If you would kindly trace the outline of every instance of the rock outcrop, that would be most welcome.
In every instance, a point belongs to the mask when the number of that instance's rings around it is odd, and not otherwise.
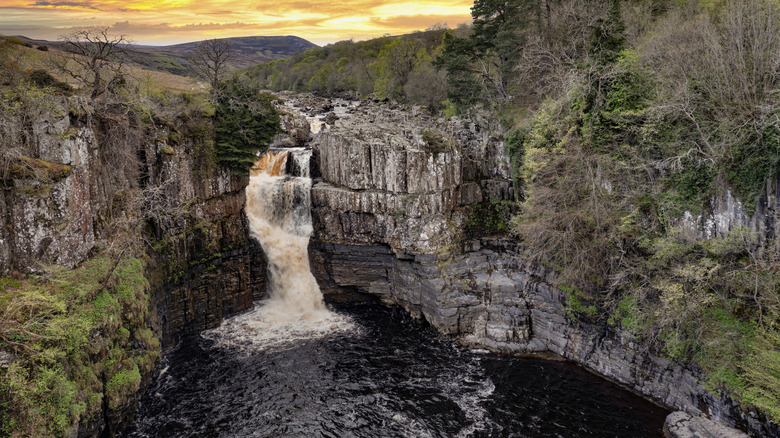
[[[726,427],[721,424],[701,416],[692,416],[680,410],[669,415],[666,419],[664,427],[664,433],[667,438],[747,438],[747,435],[739,431]]]
[[[742,228],[758,237],[759,243],[774,242],[775,246],[780,245],[780,240],[774,238],[780,234],[780,178],[773,178],[766,181],[766,186],[763,194],[758,200],[755,210],[752,215],[748,214],[742,202],[734,196],[731,189],[725,187],[709,200],[710,211],[695,216],[689,212],[685,213],[679,224],[690,234],[704,238],[725,237],[733,230]]]
[[[696,418],[710,417],[726,431],[730,426],[748,430],[754,436],[777,436],[780,431],[765,419],[744,413],[734,401],[711,394],[702,386],[694,372],[645,351],[608,326],[576,322],[567,312],[568,295],[552,286],[551,272],[526,260],[513,241],[471,233],[469,224],[490,212],[489,206],[513,199],[509,162],[503,147],[500,130],[484,121],[434,120],[412,109],[411,114],[390,106],[342,102],[331,106],[287,99],[299,108],[325,108],[318,117],[321,122],[331,109],[345,108],[311,142],[316,157],[311,174],[320,176],[312,190],[314,234],[310,250],[313,268],[323,291],[335,293],[346,288],[378,295],[384,302],[402,306],[412,314],[423,317],[439,331],[468,344],[510,353],[554,352],[668,407],[682,410]]]
[[[99,252],[112,251],[113,257],[131,247],[144,251],[149,257],[146,274],[151,290],[150,318],[139,324],[152,329],[164,348],[172,347],[179,335],[217,326],[226,315],[253,307],[253,300],[265,294],[265,263],[259,246],[250,238],[244,212],[246,177],[235,177],[213,165],[204,164],[199,140],[180,135],[174,122],[157,120],[142,126],[129,117],[125,109],[106,105],[96,110],[85,100],[73,97],[69,102],[64,98],[30,126],[6,127],[23,133],[27,141],[0,181],[0,275],[21,276],[43,272],[51,266],[74,267]],[[78,435],[88,437],[114,433],[120,423],[131,417],[141,394],[130,394],[111,409],[104,402],[103,415],[80,422]]]
[[[61,107],[53,108],[44,119],[35,121],[30,129],[34,140],[29,156],[23,156],[12,168],[10,174],[11,178],[0,191],[0,274],[6,274],[12,269],[25,274],[40,272],[43,265],[58,265],[72,267],[85,259],[95,244],[94,217],[96,213],[94,174],[94,159],[97,141],[91,129],[71,125],[64,101]]]
[[[367,102],[357,104],[344,101],[337,104],[332,114],[338,115],[333,124],[323,129],[313,140],[315,184],[312,189],[312,213],[316,237],[322,241],[370,244],[385,244],[396,250],[416,254],[436,254],[461,240],[476,205],[483,202],[514,200],[508,157],[504,150],[498,127],[492,126],[485,120],[477,123],[459,119],[435,119],[417,109],[410,113],[400,108]],[[306,102],[289,98],[287,104],[305,106]]]
[[[83,101],[74,98],[73,102],[63,101],[30,127],[27,155],[12,165],[11,177],[0,191],[0,275],[14,271],[24,274],[36,273],[51,265],[72,267],[83,261],[92,253],[121,240],[117,235],[132,233],[140,224],[149,224],[152,233],[151,252],[155,259],[149,274],[155,291],[156,331],[165,341],[172,341],[179,333],[203,330],[218,325],[226,314],[252,307],[252,299],[264,293],[265,279],[261,252],[249,237],[244,213],[246,178],[231,176],[227,171],[198,163],[196,140],[180,137],[172,124],[158,121],[144,128],[133,125],[124,112],[108,107],[96,111]]]
[[[253,307],[253,300],[264,296],[266,283],[265,262],[260,246],[250,237],[244,208],[246,200],[245,189],[249,178],[232,176],[223,171],[207,178],[198,177],[185,147],[180,147],[171,155],[160,155],[153,149],[164,149],[167,145],[161,143],[148,148],[150,179],[169,192],[164,197],[173,209],[186,207],[176,219],[150,218],[156,241],[151,252],[155,261],[150,271],[154,292],[152,303],[156,310],[153,322],[165,346],[173,345],[180,334],[197,332],[218,326],[227,315]]]

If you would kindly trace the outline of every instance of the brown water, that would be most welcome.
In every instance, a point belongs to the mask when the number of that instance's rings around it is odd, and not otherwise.
[[[253,168],[249,184],[246,190],[247,199],[246,210],[252,236],[260,242],[268,260],[269,290],[270,299],[249,315],[243,316],[240,322],[246,329],[263,333],[266,338],[263,342],[271,342],[275,338],[285,340],[292,336],[306,336],[307,332],[325,333],[334,330],[341,330],[348,326],[349,322],[325,307],[320,289],[310,270],[307,248],[312,231],[310,208],[311,180],[308,176],[308,160],[311,152],[301,149],[271,151],[264,155]],[[287,175],[288,160],[298,160],[295,167],[300,175]]]

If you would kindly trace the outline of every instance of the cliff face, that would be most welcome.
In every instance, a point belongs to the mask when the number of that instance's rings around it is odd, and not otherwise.
[[[218,326],[226,315],[251,308],[254,299],[259,298],[265,294],[265,262],[259,246],[249,235],[244,206],[246,201],[245,192],[249,177],[235,177],[223,170],[210,173],[203,170],[193,158],[192,148],[196,146],[186,139],[171,148],[163,138],[146,146],[144,156],[148,171],[145,177],[161,191],[161,208],[175,213],[169,216],[152,216],[148,222],[155,241],[150,252],[153,262],[149,274],[155,292],[151,301],[155,309],[153,323],[162,337],[163,345],[172,345],[180,334],[200,331]]]
[[[508,157],[495,127],[484,121],[477,123],[454,119],[450,122],[434,119],[419,111],[408,113],[397,108],[369,103],[354,105],[342,103],[341,111],[333,112],[338,121],[317,136],[312,145],[319,179],[312,188],[312,211],[316,239],[324,241],[387,245],[397,251],[418,254],[437,253],[460,241],[476,204],[490,200],[497,202],[514,199]]]
[[[591,370],[622,384],[667,406],[698,416],[711,417],[726,424],[749,431],[756,436],[777,436],[777,427],[760,418],[745,414],[734,401],[712,395],[700,384],[696,373],[643,350],[628,338],[604,326],[583,324],[571,320],[566,310],[567,294],[549,285],[549,271],[526,261],[508,241],[484,238],[466,243],[469,250],[444,262],[432,255],[397,256],[394,251],[383,245],[354,245],[319,242],[312,247],[312,256],[320,284],[326,292],[346,287],[377,295],[385,302],[400,305],[414,315],[422,316],[441,333],[454,337],[463,343],[509,353],[533,353],[552,352],[581,364]]]
[[[766,241],[774,241],[777,246],[780,242],[774,237],[780,235],[780,179],[771,179],[766,182],[764,194],[758,200],[755,210],[752,215],[748,214],[742,202],[735,198],[731,190],[726,187],[710,200],[711,211],[695,216],[687,211],[680,223],[688,233],[706,238],[721,237],[727,236],[730,231],[739,228],[744,228],[758,237],[762,243]]]
[[[145,276],[149,284],[148,302],[141,303],[143,320],[119,321],[112,329],[126,325],[132,333],[150,328],[164,349],[173,345],[180,334],[216,327],[227,314],[253,307],[253,300],[265,294],[265,263],[260,249],[249,236],[244,212],[246,177],[235,177],[203,161],[202,142],[181,134],[178,121],[150,120],[141,125],[121,107],[104,106],[97,110],[85,101],[75,98],[62,101],[30,126],[9,127],[27,139],[23,155],[12,163],[6,179],[0,183],[0,275],[22,276],[45,272],[55,266],[72,268],[102,253],[112,258],[147,255]],[[140,394],[112,395],[101,414],[79,420],[77,436],[94,436],[113,431],[134,412]],[[149,338],[145,348],[161,349],[158,342]],[[137,343],[115,348],[138,349]],[[148,383],[148,374],[140,377]]]
[[[490,214],[487,207],[513,198],[509,167],[499,131],[485,122],[432,120],[414,112],[407,114],[394,109],[365,103],[355,107],[343,102],[331,106],[294,103],[304,110],[320,108],[321,118],[330,111],[340,118],[314,137],[315,167],[312,172],[321,177],[311,190],[315,231],[310,249],[313,269],[325,293],[347,288],[378,295],[385,302],[399,305],[430,322],[439,331],[468,344],[514,353],[554,352],[668,406],[685,411],[695,417],[706,416],[764,437],[780,433],[775,426],[761,418],[745,414],[736,403],[710,394],[699,382],[696,373],[647,352],[607,326],[574,321],[566,311],[567,294],[551,286],[550,272],[525,260],[514,242],[496,237],[473,235],[469,226],[482,215]],[[433,148],[427,140],[441,135],[448,147]]]
[[[198,162],[197,141],[180,137],[173,124],[157,121],[146,127],[134,126],[126,115],[108,108],[96,113],[85,101],[64,102],[32,125],[29,135],[33,140],[25,156],[12,168],[11,177],[0,193],[0,273],[19,272],[23,274],[37,273],[52,265],[74,267],[95,252],[137,237],[129,235],[148,225],[152,236],[149,247],[153,260],[149,274],[155,293],[158,333],[170,342],[178,333],[200,330],[218,325],[224,314],[252,307],[252,298],[263,295],[265,282],[260,252],[248,235],[244,212],[246,177],[233,177],[223,170]],[[68,105],[81,109],[68,111]]]
[[[12,269],[25,273],[38,272],[43,265],[55,264],[70,267],[84,260],[95,244],[94,213],[93,208],[98,208],[93,199],[95,195],[93,179],[96,144],[96,139],[92,130],[71,125],[70,117],[62,107],[49,113],[48,118],[36,121],[31,128],[34,140],[31,156],[17,163],[11,174],[13,178],[0,192],[0,273],[6,274]]]

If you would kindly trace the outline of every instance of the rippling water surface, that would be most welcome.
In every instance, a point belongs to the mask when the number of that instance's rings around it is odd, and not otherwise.
[[[304,339],[297,335],[289,342],[253,340],[238,316],[216,331],[187,338],[163,359],[162,370],[144,397],[135,423],[123,436],[136,437],[584,437],[659,437],[666,411],[570,363],[533,358],[500,356],[462,349],[438,337],[432,329],[401,312],[373,303],[337,305],[335,310],[352,322],[340,325],[335,334]]]

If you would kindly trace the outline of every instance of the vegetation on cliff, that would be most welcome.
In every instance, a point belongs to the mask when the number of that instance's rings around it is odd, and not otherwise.
[[[148,327],[149,307],[148,283],[144,277],[144,261],[134,258],[122,259],[114,270],[115,260],[107,257],[95,257],[73,270],[54,268],[46,275],[19,280],[7,277],[0,278],[0,348],[4,353],[0,377],[0,416],[3,436],[71,436],[79,425],[103,421],[104,406],[111,412],[126,408],[140,388],[142,375],[149,375],[160,353],[160,345]]]
[[[602,0],[591,2],[568,0],[476,0],[472,9],[473,25],[355,43],[345,42],[309,50],[290,59],[269,63],[251,70],[251,78],[263,87],[337,95],[371,96],[467,113],[477,106],[494,111],[506,128],[505,143],[510,154],[520,214],[508,221],[505,213],[515,209],[488,201],[477,207],[468,229],[499,234],[511,228],[530,257],[556,271],[557,286],[569,294],[568,312],[574,321],[605,325],[625,338],[705,373],[701,377],[713,391],[726,391],[746,405],[756,406],[780,423],[777,343],[780,324],[780,254],[772,233],[760,236],[741,226],[719,234],[703,223],[715,214],[715,200],[734,195],[746,215],[753,215],[760,200],[767,195],[767,183],[780,175],[780,4],[775,0]],[[423,78],[429,89],[419,94],[415,83]]]
[[[133,66],[102,58],[93,71],[76,62],[66,63],[75,77],[61,71],[48,57],[87,61],[90,54],[65,54],[54,48],[45,52],[0,37],[0,199],[0,421],[0,436],[73,436],[77,432],[92,435],[115,432],[120,422],[133,412],[143,380],[148,377],[160,353],[160,324],[151,313],[151,287],[161,287],[168,279],[157,278],[166,266],[147,267],[149,257],[172,264],[179,280],[191,257],[214,253],[211,247],[191,252],[186,239],[194,224],[218,235],[207,237],[227,247],[245,240],[240,216],[235,218],[236,229],[228,229],[219,213],[210,215],[217,225],[209,223],[194,208],[204,195],[209,181],[233,183],[227,170],[246,175],[255,152],[264,149],[278,129],[279,119],[269,98],[239,76],[224,78],[214,92],[182,92],[177,86],[187,79],[141,73]],[[184,234],[182,249],[157,244],[178,238]],[[166,257],[164,251],[184,250],[185,254]],[[189,192],[181,188],[189,181]]]
[[[735,228],[727,235],[703,235],[682,225],[694,218],[712,216],[713,200],[730,190],[752,215],[769,182],[780,176],[780,93],[780,4],[773,0],[723,1],[601,1],[583,5],[573,1],[516,1],[510,2],[477,1],[473,10],[475,25],[467,38],[447,37],[440,64],[448,71],[450,99],[462,105],[486,104],[496,108],[510,130],[506,137],[522,202],[522,213],[513,220],[514,230],[529,255],[557,272],[558,287],[568,292],[571,319],[609,325],[616,331],[681,363],[695,363],[704,373],[703,379],[712,390],[728,392],[744,403],[758,407],[776,422],[780,421],[777,343],[780,326],[780,257],[774,237],[753,235],[746,228]],[[501,47],[507,33],[522,43]]]

